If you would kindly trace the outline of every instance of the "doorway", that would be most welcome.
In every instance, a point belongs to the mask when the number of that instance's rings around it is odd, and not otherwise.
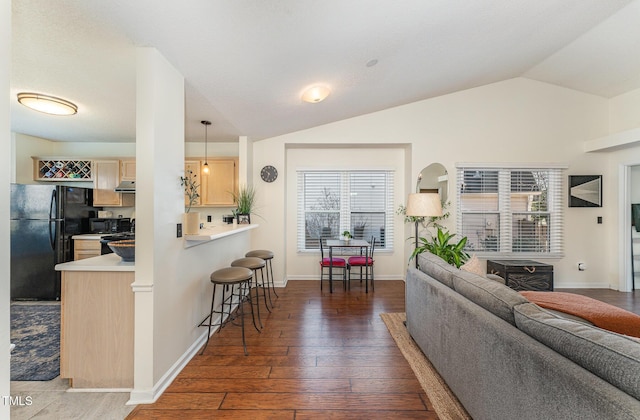
[[[630,164],[622,164],[619,168],[619,201],[621,205],[619,209],[619,232],[620,242],[619,249],[622,251],[619,258],[621,277],[619,283],[619,291],[626,292],[632,291],[640,287],[640,163],[634,163]]]

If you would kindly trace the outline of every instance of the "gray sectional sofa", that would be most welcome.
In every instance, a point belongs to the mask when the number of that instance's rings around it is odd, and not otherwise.
[[[640,419],[640,341],[551,313],[528,301],[520,294],[493,280],[455,268],[433,254],[423,253],[418,258],[420,269],[408,268],[406,280],[406,305],[407,327],[410,334],[472,417],[477,420],[520,419]]]

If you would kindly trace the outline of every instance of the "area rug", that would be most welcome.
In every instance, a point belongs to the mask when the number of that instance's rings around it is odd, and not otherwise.
[[[450,420],[467,419],[472,419],[426,357],[412,339],[407,330],[404,324],[406,317],[405,313],[381,313],[380,315],[403,355],[406,359],[411,367],[433,406],[440,419]]]
[[[11,341],[15,346],[11,354],[10,368],[12,381],[47,381],[59,376],[60,366],[60,304],[12,304],[10,308],[11,320]]]

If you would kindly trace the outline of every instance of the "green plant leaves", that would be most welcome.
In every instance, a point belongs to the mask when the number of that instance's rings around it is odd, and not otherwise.
[[[419,245],[413,252],[410,259],[416,258],[421,253],[427,251],[440,257],[448,263],[459,268],[462,264],[468,260],[469,254],[464,251],[467,241],[467,237],[463,237],[456,243],[449,243],[455,235],[448,232],[440,228],[438,228],[435,236],[429,240],[423,237],[418,238]]]

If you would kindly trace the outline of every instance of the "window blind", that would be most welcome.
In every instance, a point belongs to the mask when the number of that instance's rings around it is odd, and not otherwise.
[[[563,251],[562,168],[544,168],[492,167],[488,168],[459,166],[457,170],[457,234],[468,237],[467,248],[468,252],[482,252],[519,255],[534,255],[561,256]]]
[[[350,231],[354,238],[368,240],[373,236],[376,240],[378,249],[391,249],[393,245],[393,198],[394,194],[393,171],[298,171],[298,200],[297,233],[298,250],[312,250],[319,249],[318,239],[339,238],[345,230]]]

